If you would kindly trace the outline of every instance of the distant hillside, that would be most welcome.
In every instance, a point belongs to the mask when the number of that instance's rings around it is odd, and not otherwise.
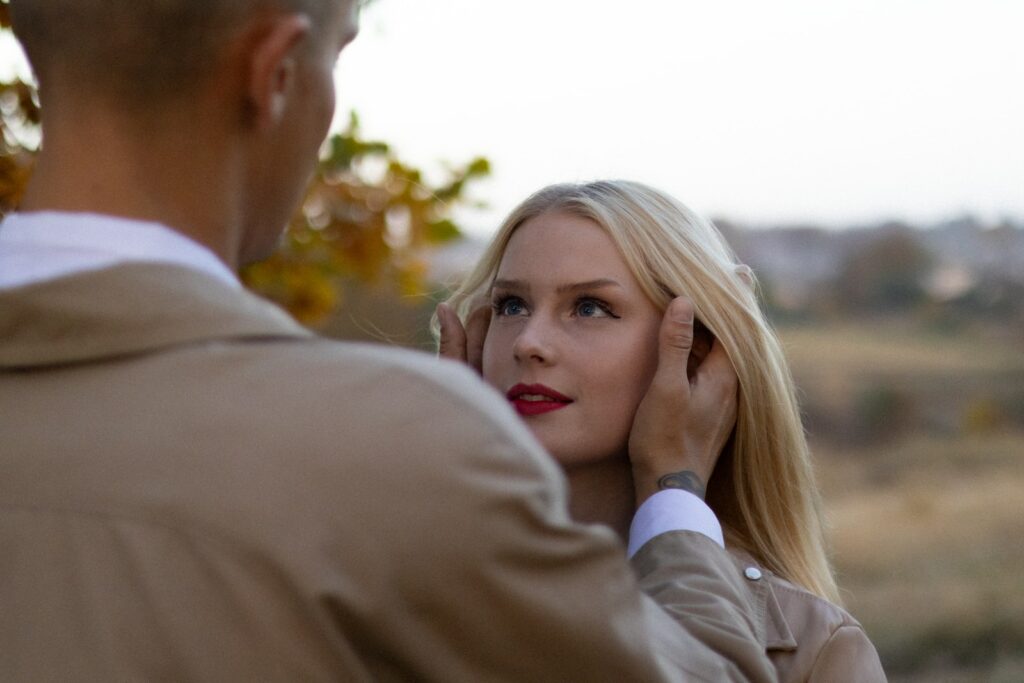
[[[771,298],[771,302],[783,310],[796,311],[826,308],[834,311],[857,301],[856,295],[875,289],[879,291],[865,299],[865,304],[885,308],[888,303],[906,309],[924,301],[979,311],[1012,312],[1024,321],[1024,223],[1006,221],[990,226],[968,216],[924,228],[895,222],[833,231],[813,226],[785,226],[751,229],[723,220],[718,225],[739,256],[755,270]]]

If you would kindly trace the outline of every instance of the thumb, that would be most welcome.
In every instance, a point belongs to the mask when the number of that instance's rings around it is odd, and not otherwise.
[[[440,303],[436,310],[440,328],[439,351],[439,356],[461,362],[466,362],[467,344],[466,333],[457,315],[446,303]]]
[[[656,375],[660,380],[674,383],[687,377],[687,363],[692,348],[694,336],[694,312],[692,303],[687,297],[677,297],[671,301],[665,312],[660,328],[658,364]]]

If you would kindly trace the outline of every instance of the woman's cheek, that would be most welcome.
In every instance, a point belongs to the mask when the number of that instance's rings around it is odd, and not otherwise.
[[[657,367],[657,350],[656,341],[652,344],[648,334],[637,334],[623,341],[619,348],[609,351],[609,356],[619,361],[611,374],[617,378],[617,394],[620,398],[619,410],[632,417],[646,393]]]

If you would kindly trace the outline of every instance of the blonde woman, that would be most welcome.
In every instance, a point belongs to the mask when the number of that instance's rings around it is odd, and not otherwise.
[[[826,552],[819,498],[790,373],[779,343],[759,309],[751,270],[740,264],[715,227],[666,194],[636,182],[604,181],[550,186],[529,197],[508,216],[474,270],[437,314],[443,354],[462,357],[478,367],[486,381],[507,397],[535,435],[563,467],[571,492],[571,512],[580,521],[608,524],[626,539],[634,507],[633,473],[628,458],[629,434],[639,405],[657,366],[658,329],[667,305],[678,295],[690,298],[696,321],[690,367],[695,367],[716,343],[728,354],[739,382],[737,426],[708,482],[683,482],[683,487],[703,493],[722,524],[726,546],[763,609],[758,630],[781,681],[885,681],[877,654],[858,622],[839,606],[839,594]],[[467,330],[470,337],[468,360],[461,350]]]

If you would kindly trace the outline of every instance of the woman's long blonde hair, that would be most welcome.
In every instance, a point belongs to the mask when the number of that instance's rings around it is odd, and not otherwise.
[[[592,183],[552,185],[537,192],[512,211],[470,275],[461,284],[448,301],[464,321],[482,296],[487,296],[512,233],[526,221],[548,212],[561,212],[593,220],[614,240],[634,276],[650,299],[663,311],[674,296],[685,295],[693,301],[696,316],[724,347],[737,373],[740,387],[737,426],[709,482],[707,500],[721,521],[729,544],[746,551],[773,572],[829,600],[839,602],[838,590],[826,553],[819,497],[790,372],[779,343],[758,305],[753,279],[748,269],[738,265],[734,254],[714,225],[668,195],[639,183],[624,181],[601,181]]]

